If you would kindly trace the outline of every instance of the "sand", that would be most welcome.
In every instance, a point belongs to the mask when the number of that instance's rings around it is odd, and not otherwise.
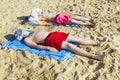
[[[66,61],[58,61],[47,57],[37,56],[26,51],[16,51],[12,49],[5,50],[1,49],[0,50],[0,80],[120,80],[120,1],[118,0],[1,0],[0,5],[0,44],[7,41],[11,39],[10,35],[14,33],[15,30],[20,28],[25,29],[37,30],[56,31],[64,31],[73,35],[88,38],[90,38],[94,40],[106,38],[106,41],[100,46],[81,46],[82,49],[89,51],[94,54],[104,54],[106,55],[104,59],[104,61],[98,61],[84,57],[76,55],[72,60]],[[75,14],[79,14],[87,16],[91,16],[93,17],[97,16],[99,17],[95,20],[97,24],[96,23],[96,28],[91,28],[91,29],[84,27],[83,29],[79,28],[73,28],[61,26],[57,27],[49,26],[50,27],[43,26],[39,26],[35,27],[21,24],[21,22],[20,18],[29,15],[30,12],[33,7],[37,7],[42,9],[48,11],[55,13],[60,12],[67,12]]]

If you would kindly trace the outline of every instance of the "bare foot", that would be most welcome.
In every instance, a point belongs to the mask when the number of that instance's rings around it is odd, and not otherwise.
[[[89,24],[87,25],[94,28],[96,24],[95,23],[91,23]]]
[[[98,16],[94,16],[93,18],[96,19],[94,18],[98,18]]]
[[[94,20],[93,18],[90,18],[89,21],[90,22],[92,23]]]
[[[94,28],[96,26],[96,22],[94,21],[92,23]]]
[[[97,46],[100,46],[102,42],[105,42],[106,40],[106,38],[101,39],[103,40],[98,40],[97,42]]]
[[[97,42],[97,46],[100,46],[101,42],[101,41],[98,40]]]
[[[103,55],[94,55],[92,58],[96,60],[102,61],[104,59],[105,55],[101,54]]]

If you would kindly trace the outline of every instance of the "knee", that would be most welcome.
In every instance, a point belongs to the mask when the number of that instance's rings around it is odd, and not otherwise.
[[[62,48],[67,49],[71,47],[71,44],[68,42],[64,41],[62,45]]]

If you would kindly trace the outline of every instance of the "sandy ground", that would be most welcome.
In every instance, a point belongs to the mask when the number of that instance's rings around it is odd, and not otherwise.
[[[82,49],[89,51],[94,54],[106,54],[105,58],[102,62],[76,55],[72,60],[66,61],[59,61],[45,57],[37,56],[32,54],[25,51],[17,51],[10,49],[6,50],[0,49],[0,80],[120,80],[120,1],[118,0],[1,0],[0,5],[0,44],[9,40],[10,40],[11,36],[7,34],[13,34],[15,30],[20,28],[25,29],[37,30],[56,31],[64,31],[73,35],[78,36],[82,36],[82,37],[94,39],[94,40],[106,38],[108,40],[99,47],[87,46],[81,46]],[[92,29],[86,28],[80,29],[82,28],[73,28],[61,26],[57,27],[49,26],[51,27],[41,26],[34,27],[32,26],[24,25],[20,24],[21,22],[20,18],[29,14],[32,8],[35,8],[33,7],[37,7],[42,9],[48,11],[55,13],[60,12],[68,12],[76,14],[79,14],[87,16],[98,16],[98,18],[94,20],[97,22],[96,28]]]

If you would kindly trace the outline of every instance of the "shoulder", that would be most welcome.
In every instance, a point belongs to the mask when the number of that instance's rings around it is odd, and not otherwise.
[[[24,38],[24,42],[29,42],[30,41],[29,37],[25,37],[27,38]]]

